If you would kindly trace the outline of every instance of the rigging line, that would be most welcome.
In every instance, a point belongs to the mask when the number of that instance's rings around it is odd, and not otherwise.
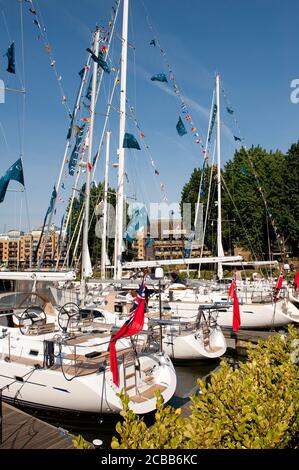
[[[140,133],[139,136],[142,138],[144,150],[147,156],[149,157],[152,168],[154,168],[155,172],[155,175],[159,176],[160,181],[161,180],[160,176],[160,172],[157,169],[157,167],[153,158],[150,150],[150,146],[147,143],[146,137],[144,133],[142,131],[141,127],[138,122],[135,111],[135,108],[132,106],[130,106],[130,102],[127,98],[126,102],[131,110],[132,116],[127,112],[126,113],[127,118],[134,121],[134,123],[136,127]],[[159,190],[160,194],[162,192],[163,196],[162,201],[166,202],[168,200],[167,195],[167,193],[165,189],[165,184],[161,181],[160,187]],[[158,185],[155,178],[155,183]],[[163,186],[163,190],[161,189]],[[119,110],[116,111],[119,112]]]
[[[12,38],[9,31],[7,20],[6,21],[6,16],[4,10],[2,10],[2,14],[4,22],[5,27],[10,44],[11,43],[13,42]],[[22,91],[26,90],[25,89],[24,84],[23,84],[20,72],[17,61],[16,63],[16,74],[19,80],[21,87]]]
[[[26,83],[25,62],[25,57],[24,36],[24,31],[23,10],[23,2],[20,2],[20,12],[21,34],[21,40],[22,62],[22,72],[23,76],[24,90],[26,89]],[[21,134],[21,155],[24,156],[25,148],[25,127],[26,105],[26,95],[24,92],[22,102],[22,113]]]
[[[62,80],[62,76],[58,74],[58,71],[56,66],[56,62],[52,56],[51,47],[48,40],[46,28],[42,18],[41,11],[40,7],[35,7],[33,1],[31,0],[31,4],[33,9],[37,12],[39,12],[35,14],[36,21],[35,19],[34,21],[40,32],[40,38],[43,40],[44,46],[49,56],[51,68],[53,68],[55,74],[62,98],[62,102],[65,106],[66,111],[68,115],[71,115],[71,111],[68,103],[66,97],[61,81]]]
[[[209,146],[213,128],[212,121],[213,112],[215,99],[215,89],[213,90],[212,99],[210,113],[209,119],[208,130],[207,134],[205,147],[206,151],[206,155],[203,164],[202,169],[202,173],[200,181],[199,189],[194,222],[194,229],[196,230],[197,223],[198,213],[202,188],[204,175],[205,167],[209,160]],[[214,158],[214,152],[213,154],[213,160]],[[215,149],[214,147],[214,151],[215,153]],[[192,246],[191,244],[191,248],[192,250]]]
[[[134,98],[134,102],[135,114],[137,117],[137,94],[136,75],[136,49],[134,46],[133,51],[133,78]],[[132,43],[135,44],[136,44],[135,40],[135,36],[133,20],[133,10],[131,7],[130,12],[130,24],[132,39]]]
[[[85,206],[85,203],[83,203],[77,220],[76,225],[73,232],[72,236],[68,245],[68,247],[63,264],[63,269],[66,265],[66,263],[70,253],[71,248],[73,244],[75,236],[79,226],[81,223],[82,214],[83,214]],[[61,252],[60,255],[58,259],[58,263],[61,256]],[[57,270],[57,265],[56,268]]]
[[[208,218],[209,212],[210,200],[212,183],[213,171],[215,158],[216,146],[216,140],[215,138],[211,165],[210,172],[209,187],[208,192],[208,196],[205,214],[205,218],[204,227],[203,233],[201,246],[200,257],[204,256],[203,255],[204,243]],[[198,273],[200,276],[201,264],[199,264],[199,265],[199,269]]]
[[[3,137],[5,143],[8,151],[9,151],[9,147],[8,142],[7,140],[5,131],[1,121],[0,122],[0,127]]]
[[[245,236],[247,239],[253,255],[255,261],[257,261],[258,260],[251,242],[249,237],[248,236],[247,231],[243,223],[241,216],[237,207],[232,197],[224,179],[222,175],[221,176],[221,181],[222,181],[231,201],[238,216],[245,234]]]
[[[201,139],[198,133],[196,128],[195,123],[191,118],[190,113],[186,105],[186,101],[189,99],[182,93],[182,89],[178,85],[175,78],[174,73],[172,68],[168,62],[166,56],[166,51],[162,48],[158,38],[157,29],[155,33],[155,31],[143,0],[142,2],[146,17],[146,21],[150,30],[153,34],[158,47],[165,63],[167,69],[169,73],[169,78],[173,83],[173,88],[174,92],[181,102],[181,107],[184,113],[189,116],[188,121],[191,127],[192,134],[193,132],[193,137],[197,137],[196,138],[195,142],[201,146],[203,156],[205,156],[205,149],[203,145],[203,139]],[[202,135],[204,135],[203,129],[199,126]],[[195,131],[192,130],[195,127]]]
[[[276,240],[278,243],[280,251],[281,256],[284,256],[284,254],[281,246],[279,242],[281,237],[274,222],[271,214],[269,210],[267,199],[259,180],[253,161],[250,156],[249,152],[246,146],[244,144],[244,147],[246,151],[246,155],[250,164],[255,178],[258,186],[258,189],[260,193],[263,200],[266,212],[266,215],[270,220],[275,236]],[[238,121],[234,114],[232,116],[235,124],[240,136],[244,142],[245,139],[246,140],[242,135]],[[222,92],[227,103],[230,108],[232,106],[231,105],[227,95],[225,92],[224,88],[222,86]]]

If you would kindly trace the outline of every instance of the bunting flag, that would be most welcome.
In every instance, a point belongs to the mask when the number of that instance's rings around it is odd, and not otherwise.
[[[137,292],[137,296],[134,305],[138,304],[131,312],[128,319],[122,326],[118,332],[111,338],[110,343],[110,369],[112,373],[113,379],[113,383],[117,386],[119,385],[119,381],[118,366],[116,352],[116,343],[118,339],[128,337],[137,334],[143,328],[144,322],[145,300],[145,285],[144,280]]]
[[[180,116],[177,124],[176,127],[176,128],[179,135],[179,136],[183,136],[183,135],[187,134],[187,132],[183,122]]]
[[[236,280],[235,275],[232,280],[228,295],[228,297],[233,299],[233,322],[232,327],[235,332],[237,332],[240,328],[241,324],[240,311],[238,298],[237,293],[237,291]]]
[[[13,42],[10,47],[8,49],[5,55],[7,57],[8,61],[7,72],[12,73],[10,74],[15,74],[15,47]]]
[[[153,39],[150,41],[150,45],[156,46],[156,41],[157,40]]]
[[[56,66],[56,62],[52,54],[52,49],[47,37],[47,32],[40,14],[39,16],[38,13],[34,6],[32,0],[27,2],[32,6],[28,9],[31,19],[33,16],[33,24],[37,27],[39,31],[38,40],[42,41],[45,49],[49,57],[50,65],[54,72],[57,80],[60,93],[62,97],[62,103],[65,107],[68,114],[71,114],[69,106],[66,98],[66,94],[64,92],[63,87],[61,82],[62,78],[59,74]]]
[[[268,216],[275,235],[277,241],[281,248],[281,244],[279,243],[281,236],[278,229],[270,211],[265,193],[260,183],[259,178],[252,160],[250,155],[250,151],[247,151],[247,156],[255,178],[257,185],[259,191],[262,197],[266,212]],[[242,135],[239,123],[235,115],[235,111],[231,105],[223,87],[222,88],[222,92],[227,104],[227,108],[233,111],[233,115],[232,118],[234,122],[236,128],[240,137],[234,136],[235,141],[245,141],[244,137]],[[281,249],[281,254],[283,254],[282,251]]]
[[[73,151],[69,160],[68,169],[69,167],[69,175],[73,176],[75,172],[75,169],[78,162],[78,158],[81,145],[84,133],[85,125],[84,123],[81,128],[77,126],[76,141]]]
[[[168,84],[168,81],[165,74],[164,73],[160,73],[158,74],[157,74],[151,77],[151,81],[167,82]]]
[[[167,59],[165,50],[161,46],[159,40],[155,36],[155,44],[159,50],[167,69],[169,79],[173,88],[175,95],[180,99],[182,112],[186,115],[186,119],[189,123],[194,140],[195,144],[200,144],[201,150],[205,160],[207,159],[205,148],[203,144],[203,140],[200,137],[196,129],[196,126],[192,119],[189,111],[187,105],[185,98],[178,85],[176,81],[174,73]],[[152,33],[154,33],[154,29],[150,22],[148,15],[146,18],[149,27]]]
[[[106,61],[104,60],[102,51],[101,51],[97,57],[90,48],[85,49],[90,53],[93,60],[98,63],[98,64],[105,72],[109,74],[110,73],[110,69]]]
[[[212,134],[216,119],[217,111],[217,106],[218,105],[214,104],[212,116],[211,121],[209,132],[208,141],[208,143],[210,143]]]
[[[234,115],[234,110],[228,107],[226,107],[227,112],[232,115],[233,113]]]
[[[57,196],[57,192],[55,186],[54,187],[51,197],[50,204],[47,211],[46,216],[46,217],[53,212],[53,210]]]
[[[0,204],[4,201],[7,189],[10,181],[13,180],[19,182],[24,188],[24,181],[23,168],[21,159],[18,159],[6,172],[0,179]]]
[[[158,169],[151,154],[151,153],[149,145],[145,142],[144,145],[145,152],[148,156],[150,160],[150,162],[154,170],[154,172],[156,176],[160,176],[160,173]],[[140,138],[141,138],[146,141],[146,137],[141,128],[137,120],[135,114],[134,116],[134,120],[133,118],[136,127],[139,133]],[[166,202],[168,201],[164,185],[163,186],[163,190],[161,187],[161,191],[163,195],[162,199]],[[134,106],[130,106],[129,100],[127,99],[126,98],[126,102],[130,108],[131,113],[135,113],[135,109]]]
[[[141,150],[141,149],[138,142],[133,134],[125,133],[123,143],[123,148],[129,148],[134,149]]]

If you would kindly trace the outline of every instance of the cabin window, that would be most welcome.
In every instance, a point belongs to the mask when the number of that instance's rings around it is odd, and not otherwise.
[[[39,352],[38,350],[33,350],[31,349],[29,353],[29,355],[36,356],[38,356]]]

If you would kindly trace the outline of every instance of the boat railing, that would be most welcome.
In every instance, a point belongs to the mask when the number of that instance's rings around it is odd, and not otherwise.
[[[238,299],[240,304],[252,304],[252,303],[256,304],[273,303],[277,298],[277,294],[276,296],[275,291],[272,287],[268,287],[263,289],[257,290],[258,289],[253,290],[245,287],[238,291]],[[280,299],[287,299],[289,295],[287,288],[284,287],[280,289],[278,294]]]

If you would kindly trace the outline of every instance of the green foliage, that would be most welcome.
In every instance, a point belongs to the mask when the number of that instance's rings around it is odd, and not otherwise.
[[[90,449],[93,447],[81,436],[83,435],[78,435],[72,442],[75,448],[80,449]]]
[[[135,415],[135,413],[129,409],[129,397],[123,394],[119,395],[123,403],[123,409],[121,413],[124,419],[123,423],[118,422],[116,429],[121,437],[121,442],[114,436],[111,444],[112,449],[170,449],[181,448],[184,441],[184,435],[183,431],[186,425],[186,419],[181,418],[181,409],[174,409],[170,406],[164,406],[164,401],[159,391],[157,393],[157,407],[155,415],[155,423],[149,429],[143,419]]]
[[[181,418],[181,409],[175,409],[170,406],[164,406],[162,396],[158,396],[155,424],[148,428],[142,418],[137,417],[128,408],[129,398],[121,395],[124,406],[122,413],[124,419],[123,423],[118,423],[116,428],[121,440],[113,437],[112,448],[156,448],[168,449],[183,448],[197,449],[212,448],[292,448],[298,446],[299,419],[299,374],[298,365],[294,363],[294,351],[299,340],[298,330],[291,326],[286,337],[277,335],[259,343],[257,347],[249,349],[247,363],[240,363],[239,368],[234,370],[224,359],[221,364],[221,368],[212,374],[209,384],[199,379],[200,395],[192,396],[191,415],[187,418]]]
[[[277,252],[282,248],[281,244],[288,242],[294,254],[298,256],[299,250],[298,242],[299,236],[299,194],[298,190],[299,172],[299,142],[291,146],[287,154],[283,155],[280,151],[268,152],[259,146],[248,149],[242,148],[235,152],[233,159],[227,162],[222,170],[222,208],[223,230],[223,242],[225,250],[230,250],[235,245],[250,250],[252,254],[259,258],[267,256],[269,250],[268,243],[269,238],[273,249]],[[216,180],[216,172],[212,172],[211,191],[211,196],[205,242],[206,246],[214,253],[216,248],[216,208],[215,203],[217,199]],[[191,175],[189,182],[184,186],[181,196],[181,204],[185,202],[196,204],[202,171],[196,168]],[[207,199],[211,167],[206,167],[201,195],[201,201],[205,206]],[[272,224],[273,220],[281,237],[278,245]],[[271,217],[267,216],[264,198],[265,198]],[[194,210],[192,216],[194,221]]]

